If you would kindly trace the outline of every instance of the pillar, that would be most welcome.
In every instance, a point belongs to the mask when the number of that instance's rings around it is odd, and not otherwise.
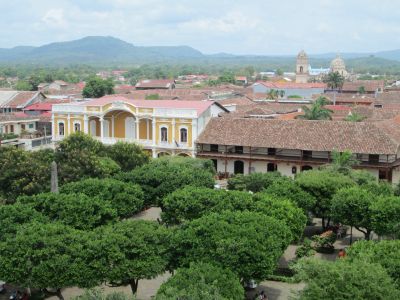
[[[175,135],[175,131],[176,123],[174,118],[172,121],[172,143],[176,145],[177,141],[176,143]]]
[[[193,119],[192,122],[192,148],[195,148],[195,141],[197,137],[198,132],[197,129],[197,119]]]
[[[139,140],[140,136],[139,135],[139,121],[140,121],[136,116],[135,121],[135,130],[136,128],[135,139],[138,140]]]
[[[56,136],[55,127],[55,118],[53,113],[52,115],[52,140],[54,141],[57,135]]]
[[[64,132],[64,136],[66,136],[70,134],[70,122],[71,118],[69,113],[68,115],[67,120],[66,132]]]
[[[99,119],[100,121],[100,133],[101,141],[103,141],[104,135],[104,119],[102,115]]]
[[[152,119],[152,144],[154,148],[156,145],[156,120],[154,116]]]
[[[89,120],[87,114],[85,114],[84,117],[84,132],[85,134],[89,134]]]
[[[115,134],[115,117],[116,116],[112,115],[111,122],[111,128],[112,126],[111,131],[111,137],[114,138]]]

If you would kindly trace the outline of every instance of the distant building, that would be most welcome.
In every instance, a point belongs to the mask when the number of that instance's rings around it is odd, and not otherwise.
[[[348,72],[346,71],[346,67],[344,61],[340,56],[339,53],[336,58],[331,61],[330,70],[330,72],[337,72],[341,75],[346,78],[348,77]]]
[[[159,89],[174,89],[175,87],[175,80],[142,80],[135,85],[136,90],[140,90]]]
[[[307,83],[309,79],[309,64],[308,57],[304,50],[301,50],[297,56],[296,65],[296,83]]]
[[[45,97],[41,92],[29,91],[0,91],[0,113],[9,113],[13,112],[22,111],[25,107],[34,103],[42,101]]]
[[[247,85],[248,81],[247,82],[247,77],[245,76],[235,76],[235,80],[236,84],[245,85]]]
[[[326,89],[326,84],[322,83],[305,83],[283,82],[259,81],[252,85],[254,95],[255,94],[266,94],[272,90],[283,90],[285,93],[285,97],[295,96],[299,96],[303,98],[311,98],[312,95],[324,93],[325,87]]]

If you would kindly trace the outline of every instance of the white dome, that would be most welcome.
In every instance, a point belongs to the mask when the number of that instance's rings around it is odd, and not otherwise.
[[[331,65],[330,66],[332,71],[346,70],[345,69],[345,64],[343,60],[340,56],[337,56],[336,58],[331,61]]]

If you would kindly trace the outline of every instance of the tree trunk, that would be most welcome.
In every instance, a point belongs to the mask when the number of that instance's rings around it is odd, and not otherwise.
[[[371,236],[371,230],[367,230],[365,234],[365,238],[366,240],[370,240]]]
[[[133,279],[129,282],[133,295],[136,295],[137,292],[139,279],[135,280],[136,279]]]
[[[64,300],[64,298],[61,292],[61,289],[60,288],[56,290],[56,294],[59,299],[60,300]]]
[[[324,232],[326,227],[325,224],[325,218],[323,215],[322,220],[322,228]]]

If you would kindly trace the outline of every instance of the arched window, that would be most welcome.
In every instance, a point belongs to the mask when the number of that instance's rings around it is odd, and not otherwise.
[[[303,73],[303,66],[300,66],[300,67],[299,71],[300,69],[300,73]]]
[[[161,142],[168,142],[168,129],[166,127],[162,127],[161,130]]]
[[[81,131],[81,127],[80,123],[76,122],[78,123],[74,123],[74,131],[77,132]]]
[[[188,132],[186,128],[181,128],[180,131],[180,142],[183,143],[187,143],[188,139]]]
[[[61,121],[58,125],[58,132],[60,136],[64,136],[65,131],[64,130],[64,123],[61,123]]]

